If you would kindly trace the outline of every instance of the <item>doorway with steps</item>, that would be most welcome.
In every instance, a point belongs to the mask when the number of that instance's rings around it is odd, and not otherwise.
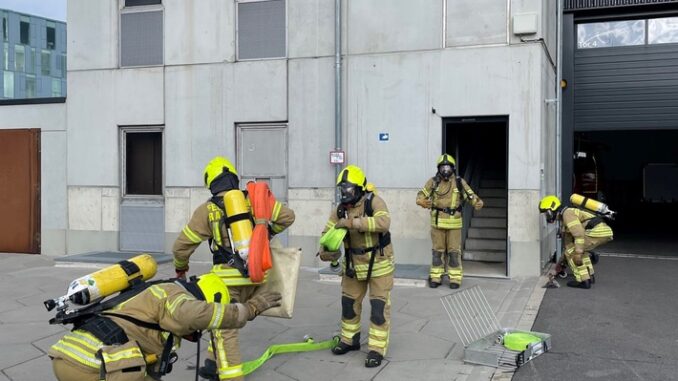
[[[464,274],[469,276],[504,277],[508,276],[507,259],[507,203],[508,141],[508,116],[485,116],[481,117],[459,117],[443,119],[443,152],[453,155],[457,162],[458,175],[464,178],[474,191],[484,202],[484,208],[476,212],[468,203],[464,207],[463,211],[464,227],[462,233],[462,242]]]

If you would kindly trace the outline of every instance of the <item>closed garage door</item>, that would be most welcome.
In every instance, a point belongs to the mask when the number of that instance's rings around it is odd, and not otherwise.
[[[673,34],[654,30],[661,26],[665,29],[678,27],[678,19],[663,18],[624,21],[577,24],[577,48],[575,52],[574,119],[576,131],[671,129],[678,128],[678,43],[654,43],[658,41],[678,41],[678,31]],[[664,34],[664,40],[659,39],[658,34]]]

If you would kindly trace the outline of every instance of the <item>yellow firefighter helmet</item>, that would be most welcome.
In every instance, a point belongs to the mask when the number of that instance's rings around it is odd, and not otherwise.
[[[437,161],[437,166],[448,164],[454,166],[456,166],[456,162],[454,158],[450,155],[448,154],[444,154],[440,156]]]
[[[342,183],[351,183],[358,186],[364,191],[367,185],[366,177],[362,169],[357,166],[353,165],[348,165],[340,172],[337,178],[336,185],[340,185]]]
[[[224,157],[220,156],[216,156],[207,164],[204,170],[204,181],[205,187],[210,188],[212,182],[224,172],[230,172],[236,176],[238,175],[234,165],[230,161]]]
[[[224,281],[217,275],[213,273],[208,273],[200,276],[197,282],[198,287],[200,288],[205,298],[205,301],[209,303],[216,303],[226,304],[230,303],[230,295]]]
[[[561,202],[557,196],[553,195],[548,195],[544,197],[543,197],[539,204],[539,211],[542,213],[549,211],[549,210],[555,212],[561,206]]]

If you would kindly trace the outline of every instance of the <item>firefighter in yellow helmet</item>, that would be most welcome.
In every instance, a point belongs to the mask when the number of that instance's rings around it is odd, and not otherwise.
[[[598,216],[591,212],[574,207],[565,207],[557,197],[553,195],[543,197],[539,204],[539,211],[544,214],[548,223],[561,222],[560,230],[564,247],[564,254],[556,268],[557,274],[564,274],[564,267],[569,266],[576,280],[566,282],[569,287],[589,289],[595,281],[594,269],[590,257],[590,251],[599,246],[612,240],[613,236],[612,229]]]
[[[221,279],[213,274],[205,274],[195,281],[171,280],[154,284],[126,300],[86,319],[84,324],[77,325],[50,348],[48,353],[52,361],[54,374],[59,381],[91,381],[100,380],[139,381],[159,380],[169,369],[162,371],[161,364],[176,360],[175,351],[182,337],[192,340],[198,339],[197,331],[230,328],[240,328],[263,311],[280,305],[280,293],[263,293],[245,303],[230,303],[228,290]]]
[[[229,289],[231,299],[241,303],[247,301],[254,293],[259,283],[255,283],[247,276],[244,260],[233,252],[228,237],[228,226],[223,218],[225,215],[223,195],[230,190],[239,189],[239,179],[234,165],[226,158],[217,156],[208,163],[203,172],[204,185],[210,190],[213,197],[197,207],[188,223],[183,229],[173,245],[174,263],[178,277],[184,277],[189,268],[189,257],[203,241],[208,241],[213,260],[212,272],[222,278]],[[242,379],[243,374],[238,342],[238,331],[234,329],[222,331],[213,331],[214,341],[218,347],[223,343],[224,350],[217,351],[215,361],[214,352],[210,351],[204,367],[200,369],[202,377],[208,379]],[[280,233],[292,224],[295,218],[294,212],[277,200],[272,209],[269,231],[271,235]]]
[[[348,232],[344,240],[344,249],[345,255],[342,265],[342,311],[340,343],[331,351],[338,356],[360,348],[361,315],[363,298],[368,291],[371,309],[367,356],[365,362],[365,367],[376,367],[380,365],[387,351],[389,340],[391,299],[390,294],[393,285],[394,257],[389,231],[390,215],[384,200],[368,188],[365,175],[361,169],[354,165],[349,165],[340,172],[336,183],[341,193],[340,205],[332,211],[323,233],[333,228],[346,228]],[[320,247],[320,259],[326,261],[337,261],[342,254],[338,251],[332,252]]]
[[[474,192],[464,179],[456,175],[456,163],[452,155],[444,154],[437,159],[437,172],[435,176],[427,181],[423,188],[418,192],[416,200],[417,205],[430,210],[432,249],[432,262],[428,282],[430,288],[436,288],[441,284],[446,266],[449,279],[449,286],[453,289],[460,288],[463,276],[461,243],[462,215],[463,202],[469,202],[477,211],[483,207],[483,202]]]

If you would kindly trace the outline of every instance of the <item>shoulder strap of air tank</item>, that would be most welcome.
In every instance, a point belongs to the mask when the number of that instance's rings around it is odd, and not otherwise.
[[[374,196],[373,192],[367,192],[366,198],[364,206],[364,211],[366,216],[371,217],[373,216],[374,212],[372,204],[373,196]]]

